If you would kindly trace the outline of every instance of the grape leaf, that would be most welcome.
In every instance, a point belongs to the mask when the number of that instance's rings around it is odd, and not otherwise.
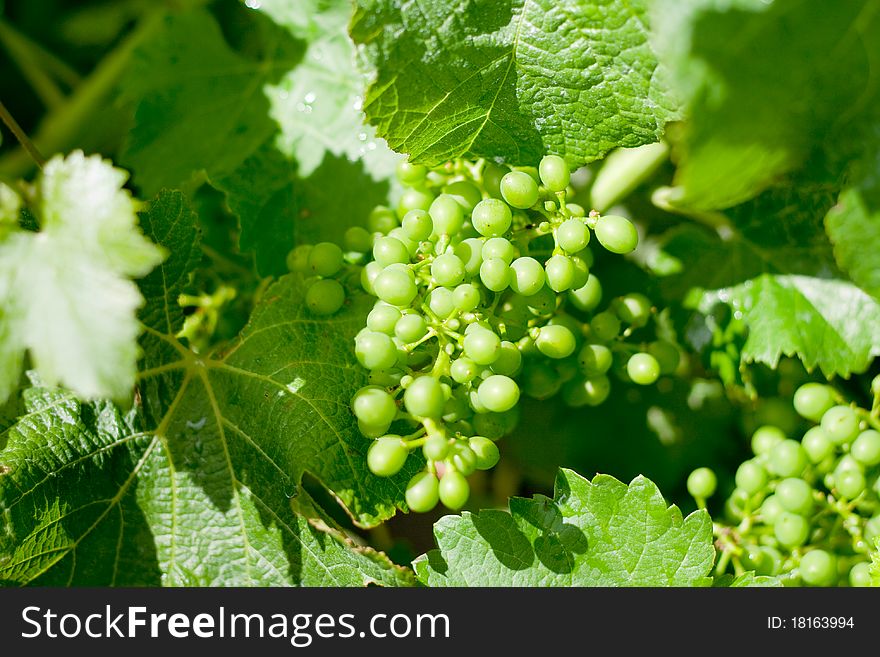
[[[136,172],[135,182],[150,196],[164,186],[172,187],[186,180],[195,172],[204,170],[210,175],[220,175],[233,170],[277,131],[277,126],[268,116],[270,105],[263,88],[279,80],[301,57],[303,46],[256,12],[249,14],[251,20],[263,19],[253,29],[264,37],[263,58],[252,59],[232,50],[224,38],[216,19],[204,9],[164,16],[163,29],[136,50],[123,84],[122,96],[135,106],[135,121],[122,155],[123,161]]]
[[[655,32],[653,40],[661,61],[668,69],[676,91],[685,103],[688,118],[678,136],[673,153],[677,163],[675,204],[683,208],[706,210],[730,207],[754,196],[786,174],[796,170],[817,151],[823,152],[840,167],[863,150],[863,137],[880,90],[873,73],[880,64],[880,54],[873,46],[880,37],[880,15],[876,1],[850,0],[818,4],[804,0],[770,3],[753,0],[664,0],[656,4],[652,16]]]
[[[0,506],[5,520],[0,547],[0,578],[16,584],[319,585],[406,584],[410,576],[377,553],[353,547],[338,533],[293,513],[301,475],[307,470],[335,492],[362,524],[376,523],[393,513],[409,472],[394,480],[381,480],[367,473],[364,455],[369,442],[358,434],[346,401],[364,376],[354,362],[350,342],[370,302],[360,297],[333,318],[315,320],[303,308],[304,282],[289,276],[268,289],[243,334],[226,354],[195,354],[174,337],[184,318],[176,299],[199,259],[196,219],[180,192],[163,192],[144,215],[143,224],[153,238],[171,250],[170,258],[141,282],[148,300],[141,315],[146,327],[136,406],[124,414],[108,402],[81,403],[65,392],[39,386],[25,391],[28,412],[8,432],[8,445],[0,455]]]
[[[136,373],[138,324],[134,313],[144,300],[129,277],[143,276],[162,260],[164,253],[141,234],[137,226],[136,203],[123,187],[128,175],[97,156],[86,157],[79,150],[66,157],[57,156],[46,164],[36,185],[40,232],[14,231],[0,245],[0,403],[7,398],[20,377],[25,350],[29,350],[34,364],[48,384],[60,383],[85,398],[110,397],[123,398],[131,392]]]
[[[723,586],[731,588],[766,587],[771,587],[778,588],[784,586],[778,577],[768,576],[757,576],[754,571],[750,571],[738,576],[727,576],[727,578],[719,578],[720,581],[716,581],[715,586]]]
[[[762,275],[740,285],[705,295],[701,302],[702,309],[708,312],[714,300],[730,304],[735,312],[741,312],[749,332],[742,351],[743,360],[764,363],[775,368],[781,355],[798,356],[809,371],[818,366],[827,378],[838,375],[848,378],[851,372],[864,372],[880,352],[880,303],[848,281],[793,275]]]
[[[576,0],[543,0],[399,2],[392,0],[360,0],[351,24],[351,35],[378,72],[366,95],[365,108],[368,118],[393,149],[410,154],[412,160],[434,165],[461,155],[501,158],[515,164],[535,164],[547,151],[563,155],[572,167],[597,159],[616,146],[632,147],[658,140],[667,121],[677,117],[648,40],[646,2],[609,0],[587,6]]]
[[[434,527],[439,548],[413,562],[418,579],[428,586],[709,586],[712,580],[707,577],[714,559],[711,520],[705,511],[696,512],[683,519],[678,507],[668,507],[654,483],[640,476],[627,485],[607,475],[597,475],[592,482],[569,470],[561,469],[557,478],[554,497],[510,498],[510,512],[488,510],[441,518]]]

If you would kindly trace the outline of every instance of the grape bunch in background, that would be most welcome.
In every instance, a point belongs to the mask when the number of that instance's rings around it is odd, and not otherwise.
[[[870,555],[877,552],[880,535],[880,424],[877,413],[847,403],[828,385],[807,382],[796,391],[793,401],[796,412],[815,424],[798,440],[790,439],[777,426],[762,426],[753,434],[750,445],[755,456],[741,464],[735,474],[735,488],[724,505],[730,525],[716,525],[716,544],[720,550],[718,573],[724,572],[731,565],[736,573],[754,569],[758,574],[781,575],[786,582],[822,586],[838,585],[871,586]],[[716,477],[710,469],[700,468],[690,475],[687,488],[701,506],[716,490]]]
[[[351,404],[362,434],[374,440],[367,453],[368,468],[380,477],[399,473],[411,452],[419,451],[427,465],[407,484],[406,501],[411,510],[426,512],[441,502],[453,511],[463,507],[469,496],[467,477],[476,469],[491,469],[500,458],[495,441],[515,428],[520,394],[543,400],[559,393],[566,404],[573,407],[601,405],[612,389],[609,374],[646,386],[677,367],[680,352],[671,342],[626,340],[635,334],[650,337],[654,310],[647,297],[638,292],[616,298],[601,311],[602,286],[593,272],[592,235],[608,251],[621,255],[635,250],[639,236],[629,219],[614,215],[603,216],[570,202],[569,171],[561,156],[545,156],[537,168],[512,169],[487,162],[453,162],[436,169],[402,162],[397,175],[406,188],[395,210],[377,206],[369,218],[369,230],[356,226],[345,233],[345,251],[333,243],[299,246],[290,253],[289,268],[315,276],[305,300],[313,313],[331,315],[345,303],[345,284],[360,265],[360,287],[377,299],[353,345],[358,361],[369,373],[369,385],[355,392]]]

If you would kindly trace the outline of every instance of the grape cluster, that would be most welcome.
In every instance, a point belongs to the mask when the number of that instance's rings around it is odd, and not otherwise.
[[[645,386],[677,368],[680,351],[669,341],[630,344],[625,339],[652,323],[655,311],[649,299],[638,292],[615,299],[601,311],[602,286],[593,272],[592,235],[608,251],[622,255],[635,249],[639,239],[634,226],[626,217],[593,213],[570,201],[569,170],[562,157],[548,155],[534,168],[508,168],[489,162],[453,162],[435,169],[405,162],[398,167],[397,176],[405,188],[395,209],[379,206],[369,215],[368,228],[354,227],[345,232],[345,251],[327,244],[297,247],[290,255],[290,268],[318,276],[306,294],[308,308],[321,315],[337,311],[345,295],[335,277],[346,259],[359,264],[361,288],[377,299],[353,345],[357,360],[369,373],[369,385],[355,392],[351,406],[362,434],[374,440],[367,453],[368,469],[380,476],[393,476],[402,469],[411,452],[420,451],[427,466],[408,483],[405,500],[412,511],[428,511],[441,502],[450,509],[459,510],[469,498],[468,476],[476,469],[491,469],[500,458],[496,441],[515,427],[521,393],[541,400],[559,394],[570,407],[599,405],[611,392],[610,374]]]
[[[731,524],[716,525],[716,543],[721,551],[717,572],[724,572],[731,564],[735,572],[754,570],[759,574],[782,576],[785,583],[824,586],[840,585],[870,586],[870,554],[876,551],[880,528],[880,422],[873,413],[846,402],[828,385],[808,382],[797,389],[792,402],[797,413],[814,424],[798,441],[788,438],[781,429],[770,425],[759,427],[750,438],[754,457],[740,464],[735,475],[735,487],[725,503],[725,512]],[[709,468],[698,468],[688,477],[687,488],[702,507],[718,486],[715,475]]]

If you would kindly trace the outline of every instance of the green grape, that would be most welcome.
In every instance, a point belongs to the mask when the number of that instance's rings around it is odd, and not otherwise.
[[[501,194],[505,201],[515,208],[522,209],[526,209],[531,207],[537,203],[539,196],[538,186],[534,179],[526,173],[519,171],[511,171],[503,176],[501,180],[500,187]]]
[[[678,368],[681,358],[681,354],[678,348],[670,342],[663,340],[660,340],[649,343],[647,352],[654,356],[660,366],[661,374],[673,374]]]
[[[468,483],[464,476],[456,470],[449,469],[445,472],[439,483],[439,499],[446,507],[452,510],[458,510],[462,508],[467,501],[470,491]]]
[[[500,454],[497,445],[491,440],[483,436],[473,436],[468,441],[469,446],[476,456],[476,468],[482,470],[488,470],[494,467],[500,459]]]
[[[507,341],[502,341],[500,354],[495,362],[490,366],[492,371],[496,374],[511,376],[515,376],[519,372],[522,362],[522,356],[520,351],[514,343]]]
[[[396,216],[392,210],[384,206],[378,206],[371,211],[368,220],[368,227],[371,232],[387,234],[393,229],[398,226],[398,221]]]
[[[360,420],[357,423],[360,432],[368,438],[379,438],[387,433],[391,423],[374,425],[366,423]]]
[[[842,471],[836,471],[834,476],[835,486],[842,497],[846,499],[853,499],[857,497],[865,491],[866,483],[865,476],[861,471],[853,469],[847,469]]]
[[[437,461],[445,459],[449,451],[449,442],[447,438],[439,434],[434,434],[427,437],[423,446],[423,453],[426,459]]]
[[[589,274],[587,281],[583,287],[568,291],[568,297],[570,302],[578,309],[585,312],[592,312],[600,303],[602,296],[602,290],[600,282],[593,274]]]
[[[453,292],[453,302],[456,308],[462,312],[469,312],[474,310],[481,304],[481,295],[479,289],[475,286],[469,283],[465,283],[457,286]]]
[[[617,337],[620,331],[620,321],[615,314],[608,311],[604,311],[595,315],[590,323],[590,328],[596,339],[605,342],[609,341]]]
[[[486,329],[477,326],[476,329],[466,334],[463,342],[464,354],[479,365],[490,365],[496,361],[500,355],[501,349],[501,339],[494,333]]]
[[[383,270],[382,266],[374,261],[371,261],[365,265],[360,274],[360,282],[363,289],[368,293],[375,296],[375,290],[373,286],[374,281]]]
[[[512,409],[517,403],[521,392],[515,381],[507,376],[495,374],[487,378],[479,385],[478,392],[479,399],[485,408],[493,412],[502,412]]]
[[[834,443],[839,445],[851,442],[859,435],[859,420],[858,416],[853,409],[847,406],[839,405],[829,409],[822,415],[821,422],[821,426],[830,440]]]
[[[313,246],[308,257],[308,264],[309,270],[318,275],[324,277],[332,276],[339,272],[344,264],[344,256],[340,247],[334,243],[328,242],[322,242]]]
[[[330,315],[338,311],[343,305],[345,301],[345,291],[341,284],[337,281],[333,279],[323,279],[314,282],[308,289],[305,296],[305,301],[308,308],[315,314],[325,316]]]
[[[811,511],[813,507],[813,491],[807,482],[802,479],[790,477],[782,480],[778,483],[775,491],[775,495],[782,507],[787,511],[801,515],[808,515]]]
[[[634,225],[626,218],[616,215],[606,215],[599,218],[594,229],[597,238],[604,248],[613,253],[624,254],[632,252],[638,246],[638,234]]]
[[[784,432],[777,427],[770,425],[764,425],[756,429],[751,438],[751,447],[753,452],[757,455],[768,453],[772,448],[786,439]]]
[[[482,235],[489,237],[495,237],[503,235],[510,228],[512,221],[512,215],[509,206],[500,200],[491,198],[480,201],[474,209],[471,219],[474,228]]]
[[[586,216],[586,210],[582,205],[574,203],[566,203],[566,207],[573,217],[581,217],[581,218]]]
[[[408,257],[411,258],[419,252],[419,243],[410,239],[405,230],[400,227],[398,227],[389,232],[388,237],[396,239],[404,245],[407,251]],[[403,262],[410,262],[407,260]]]
[[[558,359],[566,358],[574,352],[577,343],[574,335],[569,328],[559,325],[547,325],[540,329],[535,343],[540,352],[549,358]]]
[[[452,362],[450,369],[450,375],[456,382],[464,384],[469,382],[475,379],[481,369],[471,358],[461,357]]]
[[[554,255],[545,262],[545,274],[547,282],[550,288],[556,292],[563,292],[571,288],[574,282],[576,273],[574,264],[571,258],[563,255]]]
[[[436,257],[431,266],[431,274],[437,284],[448,287],[454,287],[463,281],[465,276],[465,270],[463,261],[452,253],[447,253]]]
[[[391,305],[402,307],[409,305],[415,297],[418,291],[411,272],[404,265],[386,267],[373,280],[372,285],[377,296],[383,301]]]
[[[408,212],[402,219],[402,226],[403,230],[409,239],[418,242],[426,240],[430,237],[434,230],[433,220],[427,211],[419,209],[415,209]]]
[[[742,463],[737,470],[735,477],[736,486],[751,496],[759,492],[765,488],[768,482],[768,476],[767,472],[761,464],[754,460],[750,460]]]
[[[470,276],[475,276],[480,273],[483,260],[482,252],[483,242],[480,238],[467,238],[454,247],[454,254],[461,259],[464,264],[466,273]]]
[[[807,456],[800,444],[796,441],[790,439],[786,439],[776,445],[768,452],[767,469],[773,474],[779,477],[799,477],[808,464]]]
[[[414,185],[424,180],[428,172],[427,167],[417,164],[412,164],[402,159],[398,164],[396,168],[396,174],[401,183],[408,185]]]
[[[441,319],[445,319],[452,315],[456,309],[452,290],[442,287],[438,287],[431,291],[428,298],[428,304],[431,310]]]
[[[828,586],[836,582],[837,576],[837,567],[835,557],[826,551],[819,549],[815,549],[808,552],[802,556],[799,567],[799,572],[802,579],[805,583],[816,586]]]
[[[563,158],[557,155],[547,155],[542,158],[538,168],[540,178],[546,188],[551,191],[556,192],[561,192],[565,190],[569,183],[570,179],[570,174],[568,166]]]
[[[574,407],[587,406],[597,406],[603,403],[608,397],[610,393],[611,387],[610,381],[607,376],[597,376],[589,378],[576,378],[566,383],[563,389],[563,399],[567,405]]]
[[[476,468],[477,458],[473,450],[465,443],[459,440],[454,442],[451,448],[451,454],[447,459],[451,466],[466,476],[472,474]]]
[[[378,476],[388,477],[392,476],[400,471],[405,463],[409,452],[405,443],[399,435],[388,435],[379,438],[370,445],[367,454],[367,462],[369,470]]]
[[[710,497],[715,493],[717,486],[717,478],[714,472],[710,468],[704,467],[696,469],[689,474],[687,481],[687,489],[690,495],[697,499],[706,499]]]
[[[310,244],[303,244],[297,246],[288,253],[286,260],[286,264],[290,272],[306,273],[309,269],[309,257],[313,246]]]
[[[544,286],[534,294],[528,297],[520,297],[532,314],[540,316],[545,316],[550,315],[556,310],[557,300],[557,295],[553,290],[546,286]]]
[[[873,586],[873,579],[870,570],[870,565],[865,562],[861,562],[854,565],[850,570],[848,578],[851,587],[869,587]]]
[[[783,546],[789,549],[800,547],[808,540],[810,528],[809,522],[802,516],[786,511],[782,511],[776,519],[773,525],[774,534],[778,542]]]
[[[480,190],[472,183],[466,180],[461,180],[450,183],[443,188],[443,193],[450,196],[462,207],[465,212],[471,213],[482,198]]]
[[[432,202],[428,209],[431,218],[433,222],[433,230],[438,234],[456,235],[462,229],[464,222],[464,214],[461,206],[454,197],[448,194],[441,194]]]
[[[641,327],[646,325],[650,317],[652,305],[650,300],[644,295],[639,293],[631,293],[614,300],[612,305],[615,312],[622,322],[634,327]]]
[[[421,315],[413,313],[402,316],[395,326],[395,333],[396,337],[406,344],[412,343],[416,342],[426,335],[428,328],[426,321]]]
[[[409,211],[417,209],[428,211],[434,200],[434,196],[428,192],[415,189],[406,189],[401,196],[396,209],[398,218],[404,217]]]
[[[857,461],[867,466],[872,466],[880,464],[880,432],[872,429],[861,432],[851,446],[850,453]]]
[[[543,362],[532,362],[526,364],[523,370],[522,381],[523,392],[528,396],[532,398],[541,400],[550,398],[558,392],[562,386],[562,382],[553,368]]]
[[[795,391],[793,399],[793,405],[798,414],[807,419],[815,422],[819,422],[826,411],[833,407],[835,403],[834,398],[834,392],[833,388],[823,384],[811,382],[802,385]]]
[[[511,263],[510,267],[512,274],[510,282],[510,286],[515,292],[524,296],[530,296],[537,293],[544,287],[545,279],[544,269],[538,261],[533,258],[527,256],[518,258]]]
[[[410,479],[407,485],[405,496],[406,502],[410,509],[416,512],[423,513],[429,511],[435,507],[439,500],[439,483],[435,475],[429,472],[420,472]]]
[[[841,456],[836,465],[835,470],[837,472],[841,472],[849,470],[856,470],[863,473],[863,467],[861,463],[849,454],[846,454]]]
[[[585,344],[579,353],[578,358],[578,364],[582,373],[587,377],[591,377],[605,374],[610,368],[613,362],[613,354],[609,348],[601,344]]]
[[[481,254],[483,261],[493,258],[499,258],[509,265],[516,255],[516,250],[512,243],[503,237],[491,237],[483,244]]]
[[[570,288],[570,292],[582,289],[588,283],[590,275],[589,270],[590,264],[583,258],[578,255],[569,257],[574,269],[574,274]],[[590,253],[590,251],[586,250],[579,253],[583,254]]]
[[[346,250],[358,253],[366,253],[371,251],[373,241],[373,237],[367,230],[360,226],[353,226],[345,231],[343,238]]]
[[[417,417],[439,418],[442,414],[446,400],[443,389],[439,381],[431,375],[417,377],[407,388],[404,394],[404,404],[408,412]]]
[[[396,323],[402,316],[399,310],[395,307],[380,301],[378,301],[368,315],[366,321],[366,325],[370,330],[387,334],[388,335],[394,335]]]
[[[801,441],[802,446],[807,456],[812,463],[816,464],[820,463],[833,454],[834,450],[834,446],[820,426],[814,426],[805,433]]]
[[[586,248],[590,240],[590,231],[581,219],[572,218],[564,221],[556,230],[556,240],[559,247],[571,254],[579,252]]]
[[[377,238],[374,243],[372,252],[375,261],[384,267],[388,266],[395,263],[409,263],[410,259],[410,255],[406,246],[399,240],[393,237],[386,236]]]
[[[760,514],[762,519],[765,524],[770,525],[774,524],[776,520],[782,512],[786,511],[774,493],[765,498],[760,508]]]
[[[393,367],[397,362],[398,355],[396,347],[390,337],[385,334],[367,330],[359,334],[355,341],[355,353],[360,365],[369,370],[384,370]]]
[[[626,365],[627,373],[634,383],[641,385],[650,385],[657,381],[660,375],[660,367],[658,361],[650,354],[645,352],[641,352],[632,355],[628,360]]]
[[[866,522],[864,530],[864,538],[872,544],[880,535],[880,514],[875,515]]]
[[[482,171],[482,175],[483,185],[489,195],[495,198],[501,198],[501,192],[500,188],[501,180],[505,174],[509,172],[509,169],[498,165],[492,162],[486,162]]]
[[[507,288],[513,279],[512,271],[509,265],[499,258],[491,258],[483,262],[480,268],[480,279],[485,287],[494,292],[500,292]]]
[[[388,392],[377,386],[367,386],[358,390],[355,394],[352,401],[352,410],[359,421],[372,426],[389,426],[396,416],[398,409],[394,399]]]

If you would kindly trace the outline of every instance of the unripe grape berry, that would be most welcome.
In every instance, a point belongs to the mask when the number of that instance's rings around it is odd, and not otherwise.
[[[391,209],[384,206],[377,206],[371,212],[368,218],[368,227],[371,232],[387,234],[393,229],[398,226],[398,221],[396,215]]]
[[[376,239],[373,246],[373,254],[374,260],[384,267],[396,263],[408,263],[410,260],[410,255],[406,246],[399,240],[393,237],[384,236]]]
[[[418,291],[417,287],[411,275],[405,271],[393,268],[386,268],[376,276],[372,284],[377,296],[388,304],[400,307],[408,306],[414,299]]]
[[[507,376],[501,375],[492,375],[487,378],[479,385],[478,392],[480,402],[489,410],[495,412],[503,412],[512,408],[517,404],[520,394],[519,388],[513,380]]]
[[[860,433],[851,446],[850,453],[857,461],[867,466],[872,466],[880,464],[880,432],[872,429]]]
[[[571,288],[574,282],[576,272],[574,264],[571,258],[563,255],[554,255],[545,262],[545,274],[547,282],[550,288],[556,292],[563,292]]]
[[[442,287],[438,287],[431,291],[428,297],[428,304],[432,312],[441,319],[446,319],[455,312],[456,307],[452,290]]]
[[[513,273],[509,265],[499,258],[492,258],[483,262],[480,268],[480,277],[481,281],[490,291],[499,292],[507,288],[513,279]]]
[[[772,448],[786,439],[785,433],[777,427],[770,425],[763,425],[754,431],[751,440],[751,447],[754,454],[758,455],[768,453]]]
[[[375,426],[390,425],[396,416],[398,409],[393,397],[385,390],[377,386],[368,386],[360,389],[354,396],[352,402],[352,409],[358,420],[366,424]]]
[[[563,399],[569,406],[576,407],[584,406],[584,405],[593,407],[602,404],[608,397],[610,393],[611,387],[610,381],[607,376],[599,376],[584,379],[576,378],[568,382],[563,389]]]
[[[510,282],[510,286],[515,292],[524,296],[530,296],[537,293],[544,287],[545,279],[544,269],[538,261],[530,257],[520,257],[513,261],[510,266],[512,273]]]
[[[802,385],[796,391],[793,398],[793,405],[796,411],[803,417],[818,423],[826,411],[830,409],[835,404],[834,397],[834,390],[829,386],[819,383],[811,382]]]
[[[591,330],[596,339],[605,342],[609,341],[617,337],[620,331],[620,322],[616,315],[608,311],[604,311],[595,315],[590,323]]]
[[[558,359],[566,358],[574,352],[577,343],[574,334],[567,327],[559,325],[548,325],[541,328],[535,343],[540,352],[549,358]]]
[[[510,241],[501,237],[493,237],[486,240],[482,247],[481,253],[483,261],[493,258],[499,258],[509,265],[516,256],[516,249]]]
[[[660,375],[660,367],[658,361],[650,354],[645,352],[641,352],[632,355],[627,362],[627,373],[634,383],[641,385],[650,385],[657,381]]]
[[[557,301],[557,294],[547,286],[544,286],[534,294],[524,298],[524,301],[532,314],[540,316],[545,316],[553,314],[556,309]]]
[[[442,414],[446,400],[443,390],[439,381],[431,375],[417,377],[404,392],[404,403],[408,412],[417,417],[439,418]]]
[[[820,426],[814,426],[805,433],[801,441],[802,446],[810,461],[815,464],[820,463],[834,453],[834,446]]]
[[[402,159],[398,164],[396,168],[396,174],[401,183],[408,185],[414,185],[424,180],[428,171],[424,165],[412,164]]]
[[[846,499],[854,499],[864,492],[866,485],[866,481],[864,475],[860,470],[848,469],[843,471],[836,471],[834,477],[835,483],[835,487],[842,497]]]
[[[340,247],[334,243],[328,242],[322,242],[315,245],[309,253],[308,264],[311,271],[319,276],[328,277],[332,276],[339,272],[344,263],[344,256]]]
[[[359,334],[355,341],[355,353],[358,360],[363,367],[370,370],[382,370],[391,368],[396,364],[398,356],[397,349],[389,335],[368,330]]]
[[[810,551],[803,555],[800,562],[799,569],[800,576],[805,583],[816,586],[828,586],[836,582],[837,576],[837,567],[835,557],[826,551],[819,549],[815,549]]]
[[[569,302],[578,309],[587,312],[593,311],[600,303],[602,296],[602,290],[601,285],[597,277],[590,273],[584,286],[569,291],[568,296]]]
[[[464,213],[462,207],[454,197],[448,194],[440,194],[431,204],[428,209],[433,225],[434,232],[441,234],[454,235],[461,231],[464,221]]]
[[[578,358],[578,364],[583,374],[588,377],[602,375],[606,373],[610,368],[613,362],[613,356],[611,350],[607,347],[601,344],[585,344],[579,353]]]
[[[787,510],[782,505],[774,493],[765,498],[760,508],[760,513],[762,521],[768,525],[774,524],[779,515]]]
[[[577,253],[585,249],[590,240],[590,232],[582,219],[571,218],[563,222],[556,230],[556,240],[559,247],[571,254]]]
[[[493,364],[491,364],[491,370],[496,374],[510,376],[514,376],[519,373],[522,362],[522,354],[516,345],[509,341],[502,341],[500,354]]]
[[[799,547],[807,541],[810,529],[809,522],[802,516],[785,511],[779,514],[774,523],[774,534],[778,542],[783,546],[789,549]]]
[[[796,441],[790,439],[786,439],[776,445],[768,452],[767,469],[773,474],[779,477],[796,477],[800,475],[806,467],[808,463],[807,456],[800,444]]]
[[[495,237],[503,235],[510,228],[512,221],[512,215],[509,206],[501,200],[491,198],[480,201],[474,209],[471,219],[474,228],[482,235],[489,237]]]
[[[810,486],[803,479],[791,477],[782,480],[778,483],[775,491],[775,495],[783,508],[787,511],[801,515],[808,515],[811,511],[813,507],[813,492]]]
[[[402,223],[402,227],[407,236],[412,240],[418,242],[426,240],[430,237],[434,230],[433,221],[429,213],[424,210],[416,209],[408,212],[403,218]]]
[[[599,241],[607,250],[617,254],[624,254],[632,252],[638,246],[638,234],[634,225],[624,217],[616,215],[607,215],[599,217],[594,230]]]
[[[447,438],[439,434],[435,434],[427,437],[423,447],[423,453],[426,459],[437,461],[445,459],[449,451],[449,442]]]
[[[358,253],[366,253],[372,250],[373,236],[367,230],[360,226],[353,226],[345,231],[343,238],[346,250]]]
[[[847,406],[839,405],[827,410],[822,416],[821,421],[821,425],[826,434],[831,441],[837,444],[843,444],[848,443],[855,439],[859,432],[859,420],[858,416],[853,409]]]
[[[477,329],[466,334],[463,343],[464,353],[477,364],[482,365],[490,365],[495,362],[500,355],[501,347],[501,340],[496,334],[488,330],[477,326]]]
[[[575,255],[570,257],[574,270],[574,275],[569,290],[580,290],[588,283],[590,274],[589,269],[590,264],[583,258],[579,255]],[[578,253],[589,254],[590,250],[585,250]]]
[[[430,192],[414,189],[406,189],[401,196],[396,209],[397,217],[402,218],[410,211],[415,209],[428,210],[431,208],[434,197]]]
[[[870,570],[869,564],[865,562],[861,562],[854,565],[849,572],[849,582],[851,587],[871,587],[873,584],[873,579]]]
[[[488,160],[484,165],[482,172],[482,177],[483,185],[489,195],[495,198],[501,198],[500,183],[504,175],[509,172],[508,168],[500,166]]]
[[[761,464],[754,460],[750,460],[742,463],[737,470],[735,476],[736,486],[750,495],[754,495],[764,489],[768,482],[768,477],[767,472]]]
[[[311,244],[303,244],[297,246],[289,252],[286,259],[286,263],[289,271],[293,272],[306,273],[309,269],[309,256],[313,247]]]
[[[463,261],[452,253],[447,253],[436,257],[431,266],[431,274],[437,284],[448,287],[453,287],[462,282],[465,276],[465,270]]]
[[[439,483],[439,500],[448,508],[455,511],[461,509],[467,501],[470,491],[468,483],[464,476],[456,470],[449,469],[445,472]]]
[[[472,182],[465,180],[459,180],[446,185],[443,189],[443,193],[450,196],[462,207],[464,211],[470,213],[483,197],[480,191]]]
[[[373,283],[378,276],[383,270],[382,266],[374,261],[371,261],[365,265],[361,271],[360,278],[361,287],[369,294],[376,295]]]
[[[435,475],[429,472],[420,472],[410,479],[407,485],[405,496],[406,502],[410,509],[415,512],[425,512],[429,511],[435,507],[439,500],[439,483]]]
[[[555,370],[542,361],[528,363],[524,368],[522,378],[523,392],[530,397],[536,399],[541,400],[550,398],[560,390],[562,383]]]
[[[696,499],[706,499],[710,497],[715,493],[717,486],[717,478],[714,472],[710,468],[702,467],[692,471],[687,480],[687,491]]]
[[[569,183],[570,179],[570,174],[568,166],[563,158],[557,155],[545,155],[539,164],[538,170],[541,180],[545,187],[551,191],[556,192],[561,192],[565,190]]]
[[[613,307],[618,317],[625,323],[634,327],[641,327],[647,324],[651,314],[652,303],[645,295],[638,293],[631,293],[614,300]]]
[[[469,312],[474,310],[481,304],[481,295],[479,289],[475,286],[469,283],[465,283],[457,286],[453,292],[453,302],[456,308],[462,312]]]
[[[468,440],[468,444],[476,456],[476,468],[482,470],[488,470],[494,467],[498,462],[500,458],[500,454],[497,445],[491,440],[483,436],[473,436]]]
[[[470,475],[476,469],[477,457],[473,450],[464,441],[458,440],[453,443],[450,449],[450,455],[447,459],[451,466],[465,476]]]
[[[333,279],[323,279],[314,282],[308,289],[305,296],[306,305],[314,314],[325,316],[330,315],[338,311],[343,305],[345,301],[345,291],[341,284],[337,281]]]
[[[538,185],[532,177],[526,173],[521,171],[511,171],[503,176],[501,180],[500,187],[501,194],[505,201],[515,208],[524,209],[530,208],[537,203],[539,195]]]
[[[474,361],[469,358],[464,357],[460,357],[451,364],[450,369],[450,375],[456,382],[464,384],[469,382],[475,379],[481,369]]]
[[[413,313],[402,316],[395,325],[395,334],[398,339],[407,344],[416,342],[426,335],[428,328],[424,318],[418,314]]]
[[[367,462],[369,470],[379,476],[387,477],[392,476],[401,470],[406,460],[408,452],[406,445],[400,436],[394,435],[387,435],[379,438],[372,443],[367,453]]]

